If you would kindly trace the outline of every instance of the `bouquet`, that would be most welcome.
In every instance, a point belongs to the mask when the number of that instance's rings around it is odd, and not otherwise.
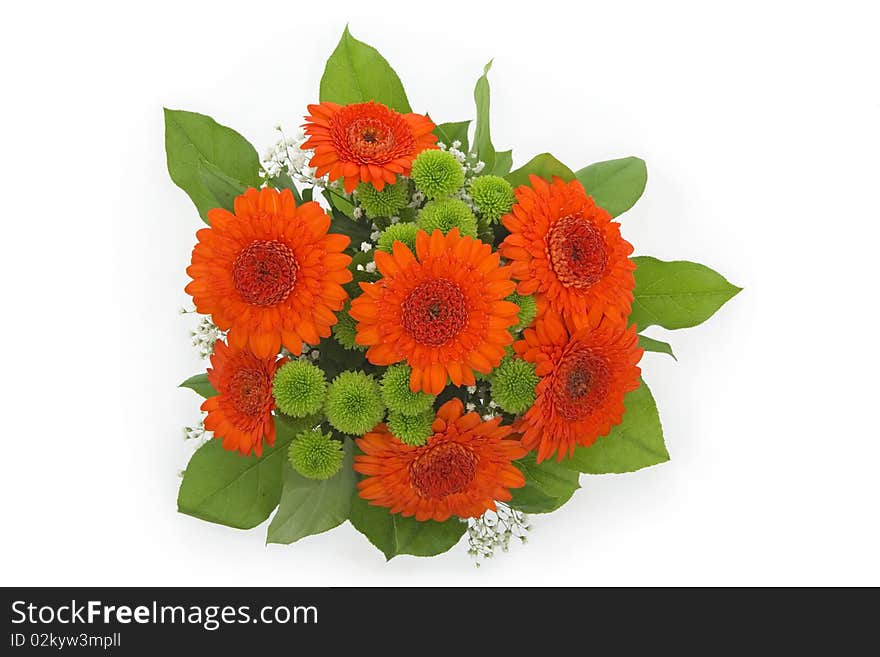
[[[740,290],[703,264],[634,256],[616,218],[631,208],[645,189],[645,162],[632,156],[572,169],[545,152],[514,170],[511,150],[497,151],[490,136],[488,64],[474,87],[475,121],[442,122],[413,111],[399,77],[377,50],[354,38],[346,28],[323,73],[317,103],[308,106],[301,131],[280,136],[263,160],[240,134],[201,114],[165,109],[166,160],[172,180],[189,195],[207,226],[197,231],[186,289],[200,318],[192,338],[211,365],[182,384],[202,396],[203,422],[184,431],[199,444],[182,475],[177,506],[186,514],[239,529],[251,529],[270,518],[267,542],[287,544],[349,522],[389,559],[400,554],[431,556],[451,549],[467,532],[469,552],[479,560],[527,534],[530,515],[556,511],[579,489],[579,475],[630,472],[668,460],[657,407],[638,365],[645,350],[674,355],[670,345],[640,332],[653,325],[676,330],[702,323]]]

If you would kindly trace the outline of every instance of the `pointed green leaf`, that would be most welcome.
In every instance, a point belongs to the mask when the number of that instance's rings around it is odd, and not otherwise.
[[[185,469],[178,496],[178,511],[207,521],[241,529],[249,529],[265,521],[278,504],[282,486],[282,466],[286,461],[287,447],[295,434],[310,427],[316,422],[316,418],[293,420],[280,415],[275,418],[277,433],[274,447],[264,446],[262,456],[241,456],[236,452],[224,450],[220,439],[213,439],[197,450]]]
[[[639,347],[646,351],[668,354],[670,356],[677,361],[670,344],[640,334],[638,337],[638,341]]]
[[[484,174],[489,174],[504,177],[511,171],[512,165],[512,150],[508,150],[495,153],[495,161],[493,169],[490,171],[483,171]]]
[[[233,212],[234,199],[244,193],[246,188],[243,184],[223,173],[219,168],[207,161],[199,161],[198,166],[198,172],[199,178],[205,190],[212,198],[211,203],[212,207],[225,209]]]
[[[474,97],[476,105],[476,122],[473,148],[479,159],[486,164],[484,172],[488,173],[494,170],[495,162],[495,150],[491,140],[490,127],[490,90],[487,75],[492,65],[492,60],[485,65],[483,74],[477,81],[474,92]]]
[[[640,387],[626,395],[625,402],[625,411],[621,424],[614,426],[608,435],[600,438],[590,447],[576,447],[572,457],[563,461],[561,465],[581,473],[598,474],[631,472],[670,460],[665,446],[662,429],[656,404],[646,383],[642,381]]]
[[[287,460],[283,466],[283,485],[278,510],[268,528],[267,543],[290,544],[304,537],[325,532],[343,523],[349,516],[352,497],[355,491],[356,476],[352,468],[353,456],[353,442],[346,439],[343,446],[344,456],[341,470],[332,478],[325,480],[318,480],[306,478],[294,470]]]
[[[209,381],[206,373],[201,373],[193,376],[181,383],[179,387],[183,387],[190,388],[203,397],[207,398],[218,394]]]
[[[686,328],[700,324],[709,318],[725,303],[743,289],[729,283],[723,276],[703,265],[687,261],[664,261],[648,256],[633,257],[637,267],[635,274],[636,283],[630,322],[637,325],[640,330],[652,325],[658,325],[668,329]]]
[[[617,216],[625,212],[633,206],[643,193],[647,179],[647,172],[645,162],[637,157],[629,157],[592,164],[578,171],[576,175],[588,194],[592,196],[596,204],[608,211],[613,216]]]
[[[320,83],[320,100],[333,102],[343,105],[373,101],[383,104],[401,113],[408,113],[412,111],[402,84],[398,76],[383,56],[374,48],[354,38],[346,26],[339,43],[327,62]]]
[[[458,141],[462,144],[458,149],[466,154],[469,149],[468,132],[471,121],[466,121],[440,124],[435,127],[434,132],[440,142],[444,143],[447,147],[451,147],[454,141]]]
[[[530,185],[529,176],[535,175],[551,183],[554,176],[562,178],[566,181],[570,181],[575,179],[575,174],[566,166],[549,153],[544,153],[536,156],[523,166],[507,175],[506,178],[514,188],[521,185]]]
[[[411,517],[405,518],[398,514],[390,514],[386,508],[371,505],[355,493],[352,499],[350,518],[352,525],[383,553],[388,560],[400,554],[407,554],[417,556],[432,556],[445,552],[457,544],[466,530],[467,524],[454,517],[442,523],[431,520],[420,522]]]
[[[259,158],[254,148],[240,134],[229,128],[216,123],[212,118],[201,114],[165,108],[165,142],[168,171],[173,181],[190,196],[205,221],[210,208],[221,207],[220,201],[225,198],[232,188],[259,187]]]
[[[575,490],[579,488],[579,477],[577,472],[565,467],[553,459],[537,464],[534,453],[530,453],[513,464],[521,470],[526,479],[526,485],[522,488],[510,490],[513,496],[508,505],[527,513],[547,513],[557,509],[570,499]]]

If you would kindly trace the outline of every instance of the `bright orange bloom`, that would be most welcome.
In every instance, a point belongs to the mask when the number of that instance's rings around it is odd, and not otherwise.
[[[457,228],[445,236],[437,229],[430,237],[423,230],[416,233],[416,256],[401,242],[394,242],[393,253],[375,251],[375,263],[382,277],[377,283],[360,283],[364,294],[352,301],[350,314],[357,322],[356,343],[369,347],[366,356],[375,365],[388,365],[404,360],[412,367],[410,386],[411,390],[437,394],[444,389],[449,377],[455,386],[476,384],[473,371],[488,373],[500,364],[506,348],[514,340],[507,329],[517,323],[518,306],[503,299],[515,289],[508,267],[499,267],[500,258],[489,245],[470,237],[461,237]]]
[[[390,512],[415,517],[417,521],[433,520],[441,522],[452,516],[464,518],[479,517],[487,510],[496,510],[495,501],[511,500],[509,489],[525,486],[523,474],[511,462],[527,454],[518,440],[508,438],[513,428],[500,425],[500,417],[484,423],[476,412],[464,414],[462,402],[455,397],[439,409],[432,427],[434,433],[423,446],[415,447],[403,443],[391,434],[383,423],[355,442],[365,454],[355,456],[354,470],[367,476],[358,485],[360,496],[375,505],[389,508]]]
[[[360,181],[372,183],[376,189],[382,190],[386,184],[393,184],[398,174],[408,177],[414,158],[424,150],[436,148],[437,137],[431,133],[436,125],[426,116],[413,113],[401,114],[381,104],[370,102],[342,106],[327,101],[307,106],[311,115],[305,117],[308,122],[303,126],[309,138],[303,145],[303,149],[314,149],[315,153],[310,162],[319,177],[329,173],[331,182],[343,178],[345,191],[351,193]]]
[[[209,413],[204,421],[205,428],[215,433],[215,438],[222,439],[223,449],[237,451],[243,455],[249,455],[254,451],[258,457],[262,455],[264,438],[269,446],[274,445],[276,433],[272,412],[275,406],[272,391],[272,381],[276,370],[286,359],[277,360],[275,355],[263,359],[246,350],[240,350],[227,346],[223,341],[216,341],[211,361],[212,368],[207,369],[208,380],[218,393],[202,403],[201,409]]]
[[[635,264],[628,258],[634,247],[621,237],[619,224],[613,221],[609,213],[597,206],[578,181],[566,182],[556,177],[551,184],[536,176],[530,176],[531,187],[521,186],[515,190],[517,202],[510,213],[501,220],[510,233],[499,248],[502,256],[512,261],[513,278],[519,281],[518,290],[520,294],[536,294],[539,318],[547,307],[579,325],[596,324],[604,315],[622,324],[629,315],[633,298]]]
[[[538,448],[537,461],[541,462],[556,453],[558,461],[571,455],[576,445],[589,446],[622,420],[625,394],[639,386],[640,369],[637,365],[644,351],[639,348],[635,326],[626,327],[622,324],[604,319],[595,327],[588,326],[569,332],[558,315],[550,311],[531,328],[524,330],[523,339],[515,343],[514,350],[526,360],[536,364],[536,374],[542,377],[536,388],[536,402],[514,425],[515,430],[521,432],[523,445],[530,450]]]
[[[193,280],[186,287],[199,313],[209,314],[220,329],[229,330],[228,342],[239,350],[247,346],[259,357],[277,356],[282,344],[293,354],[300,355],[303,341],[314,345],[331,333],[330,327],[337,321],[334,311],[340,310],[348,296],[341,285],[353,280],[348,268],[352,258],[342,252],[351,241],[346,236],[327,233],[331,219],[317,203],[309,202],[296,207],[291,190],[249,189],[234,201],[235,214],[219,208],[208,212],[211,227],[199,230],[188,273]]]

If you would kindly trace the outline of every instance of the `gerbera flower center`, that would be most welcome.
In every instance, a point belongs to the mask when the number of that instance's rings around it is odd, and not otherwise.
[[[411,483],[422,497],[433,498],[441,498],[465,490],[475,477],[477,469],[477,458],[472,449],[459,443],[447,442],[428,449],[410,466]]]
[[[446,279],[434,279],[422,283],[413,289],[402,303],[402,325],[417,343],[432,346],[441,346],[454,337],[466,326],[468,318],[467,300],[458,285]]]
[[[395,144],[394,133],[386,124],[373,118],[363,118],[352,121],[348,128],[348,145],[354,155],[373,161],[387,155],[393,148]]]
[[[295,286],[299,264],[292,250],[285,244],[276,240],[256,240],[243,249],[233,263],[233,283],[242,300],[248,303],[261,306],[272,306],[285,300]]]
[[[607,254],[604,239],[598,228],[592,223],[578,215],[569,215],[558,220],[551,229],[548,235],[548,247],[551,264],[556,275],[563,286],[582,289],[592,286],[603,276],[607,262]]]
[[[557,369],[552,390],[556,411],[567,421],[578,421],[588,417],[598,406],[606,396],[610,382],[610,371],[606,360],[587,349],[568,353],[564,356]]]
[[[238,412],[248,416],[258,416],[266,412],[266,404],[271,398],[270,382],[265,373],[258,369],[242,368],[235,372],[230,380],[228,393],[234,407]]]

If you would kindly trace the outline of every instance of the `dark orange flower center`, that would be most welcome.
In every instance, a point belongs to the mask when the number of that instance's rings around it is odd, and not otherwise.
[[[591,414],[606,396],[610,382],[610,372],[607,361],[587,349],[567,353],[557,367],[552,391],[556,410],[565,420],[572,421],[582,420]]]
[[[433,279],[422,283],[413,289],[402,303],[402,325],[416,342],[434,347],[442,345],[455,336],[466,326],[468,318],[467,299],[457,284],[445,279]]]
[[[265,373],[258,369],[243,368],[236,371],[231,378],[229,383],[228,394],[237,412],[249,416],[258,416],[264,413],[267,405],[271,398],[270,382]]]
[[[276,240],[256,240],[242,250],[233,263],[233,282],[243,301],[254,305],[269,306],[282,302],[288,297],[296,282],[299,264],[292,250],[285,244]]]
[[[385,123],[370,118],[354,120],[348,127],[348,144],[353,153],[367,159],[376,160],[393,148],[394,144],[394,134]]]
[[[477,467],[477,458],[472,449],[455,442],[445,442],[425,451],[410,467],[411,482],[421,496],[431,498],[440,498],[463,491],[475,478]]]
[[[368,164],[383,165],[410,152],[414,146],[415,138],[411,128],[402,115],[382,105],[371,103],[346,105],[331,121],[330,130],[334,146],[341,160],[353,162],[363,165]]]
[[[548,247],[551,264],[557,277],[564,287],[587,288],[601,279],[606,267],[607,257],[604,239],[598,228],[590,222],[577,215],[569,215],[558,220],[552,227],[548,236]]]

